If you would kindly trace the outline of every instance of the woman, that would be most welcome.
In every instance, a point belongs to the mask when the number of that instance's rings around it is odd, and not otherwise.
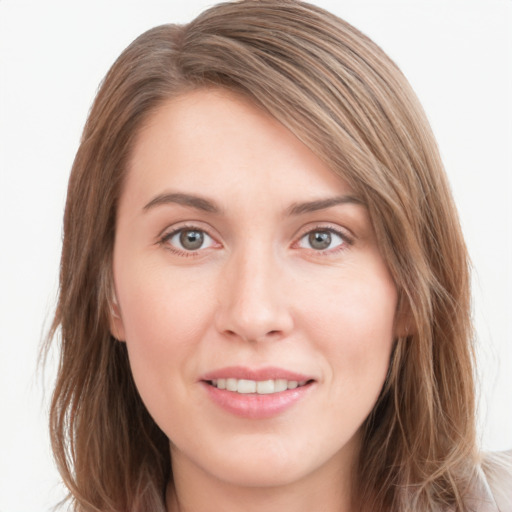
[[[459,225],[433,136],[414,94],[396,66],[374,43],[343,21],[312,5],[291,1],[246,1],[217,5],[186,26],[161,26],[142,35],[126,49],[107,75],[91,111],[71,175],[65,217],[60,299],[53,329],[62,331],[61,363],[51,411],[52,446],[76,510],[202,510],[499,510],[510,510],[506,494],[507,459],[481,460],[476,447],[468,260]]]

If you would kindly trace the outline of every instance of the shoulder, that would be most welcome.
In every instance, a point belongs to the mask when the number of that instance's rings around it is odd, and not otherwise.
[[[481,478],[480,486],[483,492],[487,494],[488,499],[493,501],[495,506],[494,510],[501,512],[512,512],[512,450],[505,452],[483,454],[479,471]]]

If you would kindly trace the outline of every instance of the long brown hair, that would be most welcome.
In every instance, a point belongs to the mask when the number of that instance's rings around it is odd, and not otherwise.
[[[377,404],[363,426],[363,443],[355,482],[361,510],[433,511],[445,508],[464,510],[463,498],[472,475],[476,454],[475,444],[473,366],[468,259],[457,216],[434,138],[420,105],[402,73],[375,43],[344,21],[315,6],[291,0],[245,0],[214,6],[187,25],[164,25],[144,33],[125,50],[107,74],[92,107],[72,169],[66,205],[60,280],[60,297],[49,339],[60,333],[60,365],[50,413],[51,437],[56,461],[77,511],[164,511],[164,488],[171,475],[168,441],[146,411],[132,379],[125,346],[110,335],[109,318],[112,302],[112,257],[118,201],[133,142],[142,124],[163,102],[188,90],[204,87],[223,87],[243,94],[280,121],[353,187],[366,202],[382,252],[399,291],[398,316],[405,320],[406,330],[396,341],[387,380]]]

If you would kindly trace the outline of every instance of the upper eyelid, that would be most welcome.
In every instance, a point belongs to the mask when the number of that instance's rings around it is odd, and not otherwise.
[[[169,225],[162,229],[157,236],[158,239],[161,239],[165,237],[171,236],[182,230],[194,230],[201,231],[205,233],[212,238],[216,240],[220,238],[212,233],[213,229],[209,227],[205,227],[204,223],[201,221],[184,221]]]
[[[164,239],[168,239],[172,238],[182,231],[191,231],[202,232],[210,238],[215,239],[207,230],[190,226],[184,226],[170,231],[166,233],[164,230],[163,235],[160,237]]]
[[[311,224],[300,229],[295,236],[296,240],[300,240],[304,236],[312,232],[325,230],[326,231],[330,231],[338,234],[348,242],[352,242],[356,239],[356,235],[349,229],[341,226],[337,224],[333,224],[328,222],[320,222]]]

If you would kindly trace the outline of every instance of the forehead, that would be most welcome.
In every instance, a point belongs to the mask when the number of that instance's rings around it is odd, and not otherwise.
[[[214,194],[259,191],[266,188],[269,193],[276,192],[292,197],[296,193],[324,196],[334,192],[350,192],[348,185],[304,144],[278,121],[242,96],[220,89],[203,89],[184,94],[165,103],[150,116],[138,135],[130,161],[125,189],[144,197],[177,187],[188,191],[199,190]]]

